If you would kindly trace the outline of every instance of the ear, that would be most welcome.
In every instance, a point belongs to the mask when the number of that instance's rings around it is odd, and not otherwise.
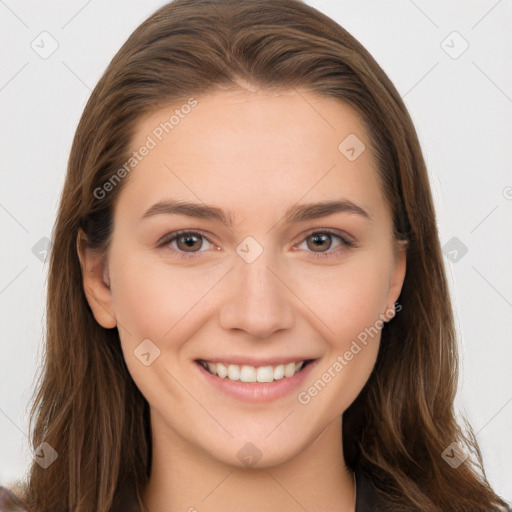
[[[407,245],[407,241],[399,241],[395,250],[394,259],[394,266],[390,275],[388,294],[386,302],[387,311],[395,311],[395,304],[401,292],[406,273]]]
[[[117,322],[113,307],[108,268],[105,256],[96,251],[92,250],[89,246],[86,236],[80,228],[77,235],[77,251],[82,272],[82,281],[85,294],[90,307],[97,322],[105,328],[116,328]]]

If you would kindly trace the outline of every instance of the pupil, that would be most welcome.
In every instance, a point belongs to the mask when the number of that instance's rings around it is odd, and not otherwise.
[[[198,237],[191,235],[184,235],[180,237],[180,240],[185,241],[185,243],[186,247],[191,248],[193,248],[195,242],[197,242],[198,238]]]
[[[321,244],[326,241],[326,240],[330,242],[330,234],[321,234],[319,235],[315,235],[311,238],[316,241],[314,243],[314,247],[318,248],[319,246],[321,249]],[[324,248],[328,249],[330,247],[330,243],[329,243],[327,247]],[[316,242],[319,241],[319,243]]]

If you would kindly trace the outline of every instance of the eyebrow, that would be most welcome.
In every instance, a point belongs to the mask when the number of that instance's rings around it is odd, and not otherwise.
[[[142,215],[141,220],[157,215],[165,214],[170,215],[183,215],[195,218],[205,219],[219,221],[229,227],[233,225],[233,216],[231,212],[214,206],[205,204],[171,199],[167,199],[156,203],[152,206]],[[349,200],[332,200],[315,203],[297,204],[288,208],[284,215],[284,220],[285,224],[291,224],[324,217],[336,213],[343,212],[357,214],[371,221],[372,217],[366,210]]]

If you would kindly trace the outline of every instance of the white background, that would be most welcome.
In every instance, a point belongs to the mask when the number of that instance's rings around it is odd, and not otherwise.
[[[457,262],[446,260],[461,343],[462,371],[457,406],[472,424],[481,447],[488,476],[495,490],[510,502],[512,498],[512,374],[511,370],[512,286],[512,239],[512,146],[510,142],[512,121],[512,2],[505,0],[422,0],[370,1],[310,0],[306,2],[329,15],[348,30],[369,50],[393,81],[413,117],[429,169],[438,216],[439,232],[443,246],[454,236],[469,249]],[[0,220],[2,248],[0,271],[1,344],[0,371],[0,483],[6,483],[24,474],[31,457],[27,443],[28,409],[41,350],[47,265],[35,256],[31,250],[44,237],[50,238],[73,134],[87,98],[116,51],[135,28],[163,2],[76,0],[43,2],[15,0],[0,0],[0,115],[1,165]],[[44,60],[30,46],[44,30],[58,42],[57,50]],[[455,59],[465,43],[469,44],[467,50]]]

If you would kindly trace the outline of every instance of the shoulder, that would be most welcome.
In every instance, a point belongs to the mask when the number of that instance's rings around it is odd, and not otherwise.
[[[405,510],[413,511],[413,509],[394,506],[390,505],[379,492],[373,482],[371,476],[360,471],[356,471],[356,507],[355,512],[372,512],[376,511],[383,512],[402,512]],[[512,508],[508,507],[502,509],[502,512],[512,512]]]
[[[7,487],[0,485],[0,512],[27,512],[27,509],[23,507],[23,506],[17,497],[16,494]]]
[[[419,509],[415,509],[400,505],[391,503],[382,492],[377,487],[374,483],[371,475],[368,474],[361,471],[356,471],[356,507],[355,512],[372,512],[376,511],[383,512],[418,512]]]

